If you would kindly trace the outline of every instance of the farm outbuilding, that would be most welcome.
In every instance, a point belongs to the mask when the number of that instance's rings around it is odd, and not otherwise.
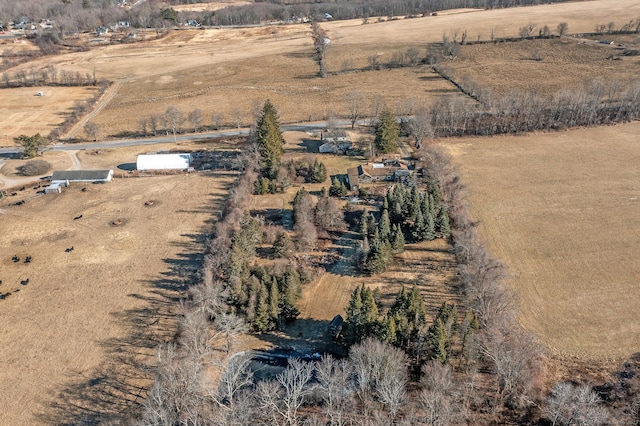
[[[102,183],[111,181],[113,177],[113,170],[69,170],[65,171],[54,171],[51,180],[52,184],[59,182],[83,182]]]
[[[191,163],[191,154],[187,153],[170,153],[166,154],[142,154],[137,156],[137,170],[141,171],[152,170],[188,170]]]

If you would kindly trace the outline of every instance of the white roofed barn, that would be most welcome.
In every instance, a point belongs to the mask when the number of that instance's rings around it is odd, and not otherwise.
[[[191,154],[187,153],[168,153],[166,154],[146,154],[138,155],[137,160],[137,170],[141,171],[152,170],[188,170],[191,163]]]

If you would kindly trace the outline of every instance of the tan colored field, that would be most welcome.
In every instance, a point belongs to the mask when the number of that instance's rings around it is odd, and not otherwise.
[[[229,1],[224,1],[205,3],[184,4],[180,5],[172,5],[171,7],[175,10],[181,12],[191,12],[214,11],[219,10],[227,7],[234,6],[242,6],[254,3],[249,1],[227,0]]]
[[[638,147],[639,123],[515,137],[467,138],[445,144],[462,167],[462,177],[469,187],[473,215],[481,221],[481,230],[488,240],[491,251],[509,266],[512,284],[521,304],[521,322],[535,332],[555,356],[576,358],[585,361],[622,360],[637,352],[640,345],[638,306],[640,302],[640,241],[637,236],[640,225],[640,151]]]
[[[92,73],[95,69],[97,77],[124,81],[113,99],[93,121],[101,126],[103,136],[137,131],[139,119],[155,113],[162,113],[172,104],[186,112],[198,107],[205,112],[205,123],[210,123],[211,112],[223,113],[225,125],[233,125],[238,119],[245,125],[252,121],[254,105],[269,98],[279,107],[283,121],[290,122],[346,114],[345,94],[356,89],[365,94],[364,111],[370,113],[372,100],[379,96],[400,113],[406,113],[419,104],[429,104],[439,96],[456,93],[453,87],[424,67],[334,75],[324,79],[316,78],[317,66],[314,60],[310,24],[244,29],[222,29],[177,31],[162,39],[142,43],[96,47],[90,51],[43,58],[22,67],[52,63],[63,69]],[[591,1],[483,11],[470,11],[363,25],[361,20],[327,22],[322,24],[332,41],[327,56],[328,72],[342,71],[345,63],[357,68],[365,66],[369,57],[378,53],[384,62],[395,52],[413,46],[424,52],[425,43],[441,41],[443,33],[468,31],[469,39],[488,38],[492,27],[497,37],[514,36],[522,25],[532,22],[554,28],[560,21],[568,22],[570,32],[592,31],[598,23],[614,21],[621,24],[640,14],[640,5],[632,0],[610,1]],[[43,118],[40,131],[45,133],[54,122]],[[554,77],[566,81],[567,72],[557,72]],[[607,74],[594,66],[593,73],[599,77]],[[551,75],[540,71],[541,76]]]
[[[48,135],[55,126],[63,122],[70,111],[75,101],[87,99],[93,95],[97,89],[86,87],[26,87],[23,88],[0,89],[2,100],[0,104],[0,145],[7,146],[14,146],[13,138],[21,134],[31,135],[39,132],[44,135]],[[35,96],[40,91],[44,91],[44,96]]]
[[[568,22],[570,33],[592,32],[597,24],[605,24],[612,21],[617,24],[616,29],[633,19],[640,16],[640,4],[633,0],[594,0],[502,9],[467,11],[466,13],[440,14],[423,18],[404,19],[375,23],[375,18],[370,19],[371,24],[363,25],[361,19],[323,23],[333,41],[342,44],[358,44],[369,45],[382,42],[407,43],[426,43],[442,41],[443,34],[449,35],[454,31],[458,32],[459,37],[464,30],[468,31],[468,40],[475,40],[479,37],[484,40],[490,40],[491,27],[495,29],[495,37],[512,37],[517,36],[521,27],[533,23],[540,27],[548,25],[553,31],[559,22]]]
[[[551,95],[565,87],[573,88],[582,87],[586,82],[589,86],[594,79],[599,79],[604,83],[616,80],[622,83],[637,78],[640,61],[637,57],[622,55],[622,49],[613,46],[599,44],[595,42],[582,43],[569,38],[545,40],[529,40],[511,43],[466,45],[461,47],[461,51],[457,59],[445,64],[452,69],[454,78],[464,83],[465,76],[469,76],[483,88],[489,88],[497,94],[506,94],[514,90],[540,90],[547,95]],[[640,35],[628,35],[627,39],[629,46],[640,40]],[[543,59],[539,61],[533,59],[536,54]]]
[[[61,194],[34,197],[31,189],[0,202],[0,280],[0,293],[6,296],[0,300],[0,356],[3,366],[0,373],[0,424],[86,424],[129,410],[140,398],[142,386],[149,384],[139,367],[150,360],[155,346],[172,338],[175,331],[173,316],[177,308],[176,298],[182,294],[203,250],[203,236],[208,227],[205,223],[215,214],[234,177],[229,174],[199,174],[121,179],[103,185],[75,184]],[[28,199],[23,206],[7,206],[15,198]],[[12,262],[13,254],[21,258],[19,263]],[[32,256],[31,263],[24,263],[25,256]],[[154,200],[153,206],[144,205],[147,200]],[[118,226],[113,225],[114,220],[122,221]]]

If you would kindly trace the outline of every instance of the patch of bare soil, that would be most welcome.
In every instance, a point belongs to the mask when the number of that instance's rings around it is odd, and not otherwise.
[[[204,245],[204,236],[235,176],[232,172],[121,179],[103,185],[73,184],[61,194],[38,195],[29,187],[25,204],[10,207],[8,199],[0,200],[0,294],[9,296],[0,297],[0,356],[3,366],[0,372],[0,424],[96,424],[135,409],[144,396],[149,379],[140,368],[151,360],[157,345],[174,338],[177,302],[193,279]],[[151,207],[143,205],[150,199],[158,201]]]

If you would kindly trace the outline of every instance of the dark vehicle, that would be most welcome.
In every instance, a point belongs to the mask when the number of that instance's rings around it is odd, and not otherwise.
[[[329,333],[332,337],[337,338],[340,334],[342,330],[344,320],[342,316],[340,315],[336,315],[332,320],[330,324],[329,325]]]

